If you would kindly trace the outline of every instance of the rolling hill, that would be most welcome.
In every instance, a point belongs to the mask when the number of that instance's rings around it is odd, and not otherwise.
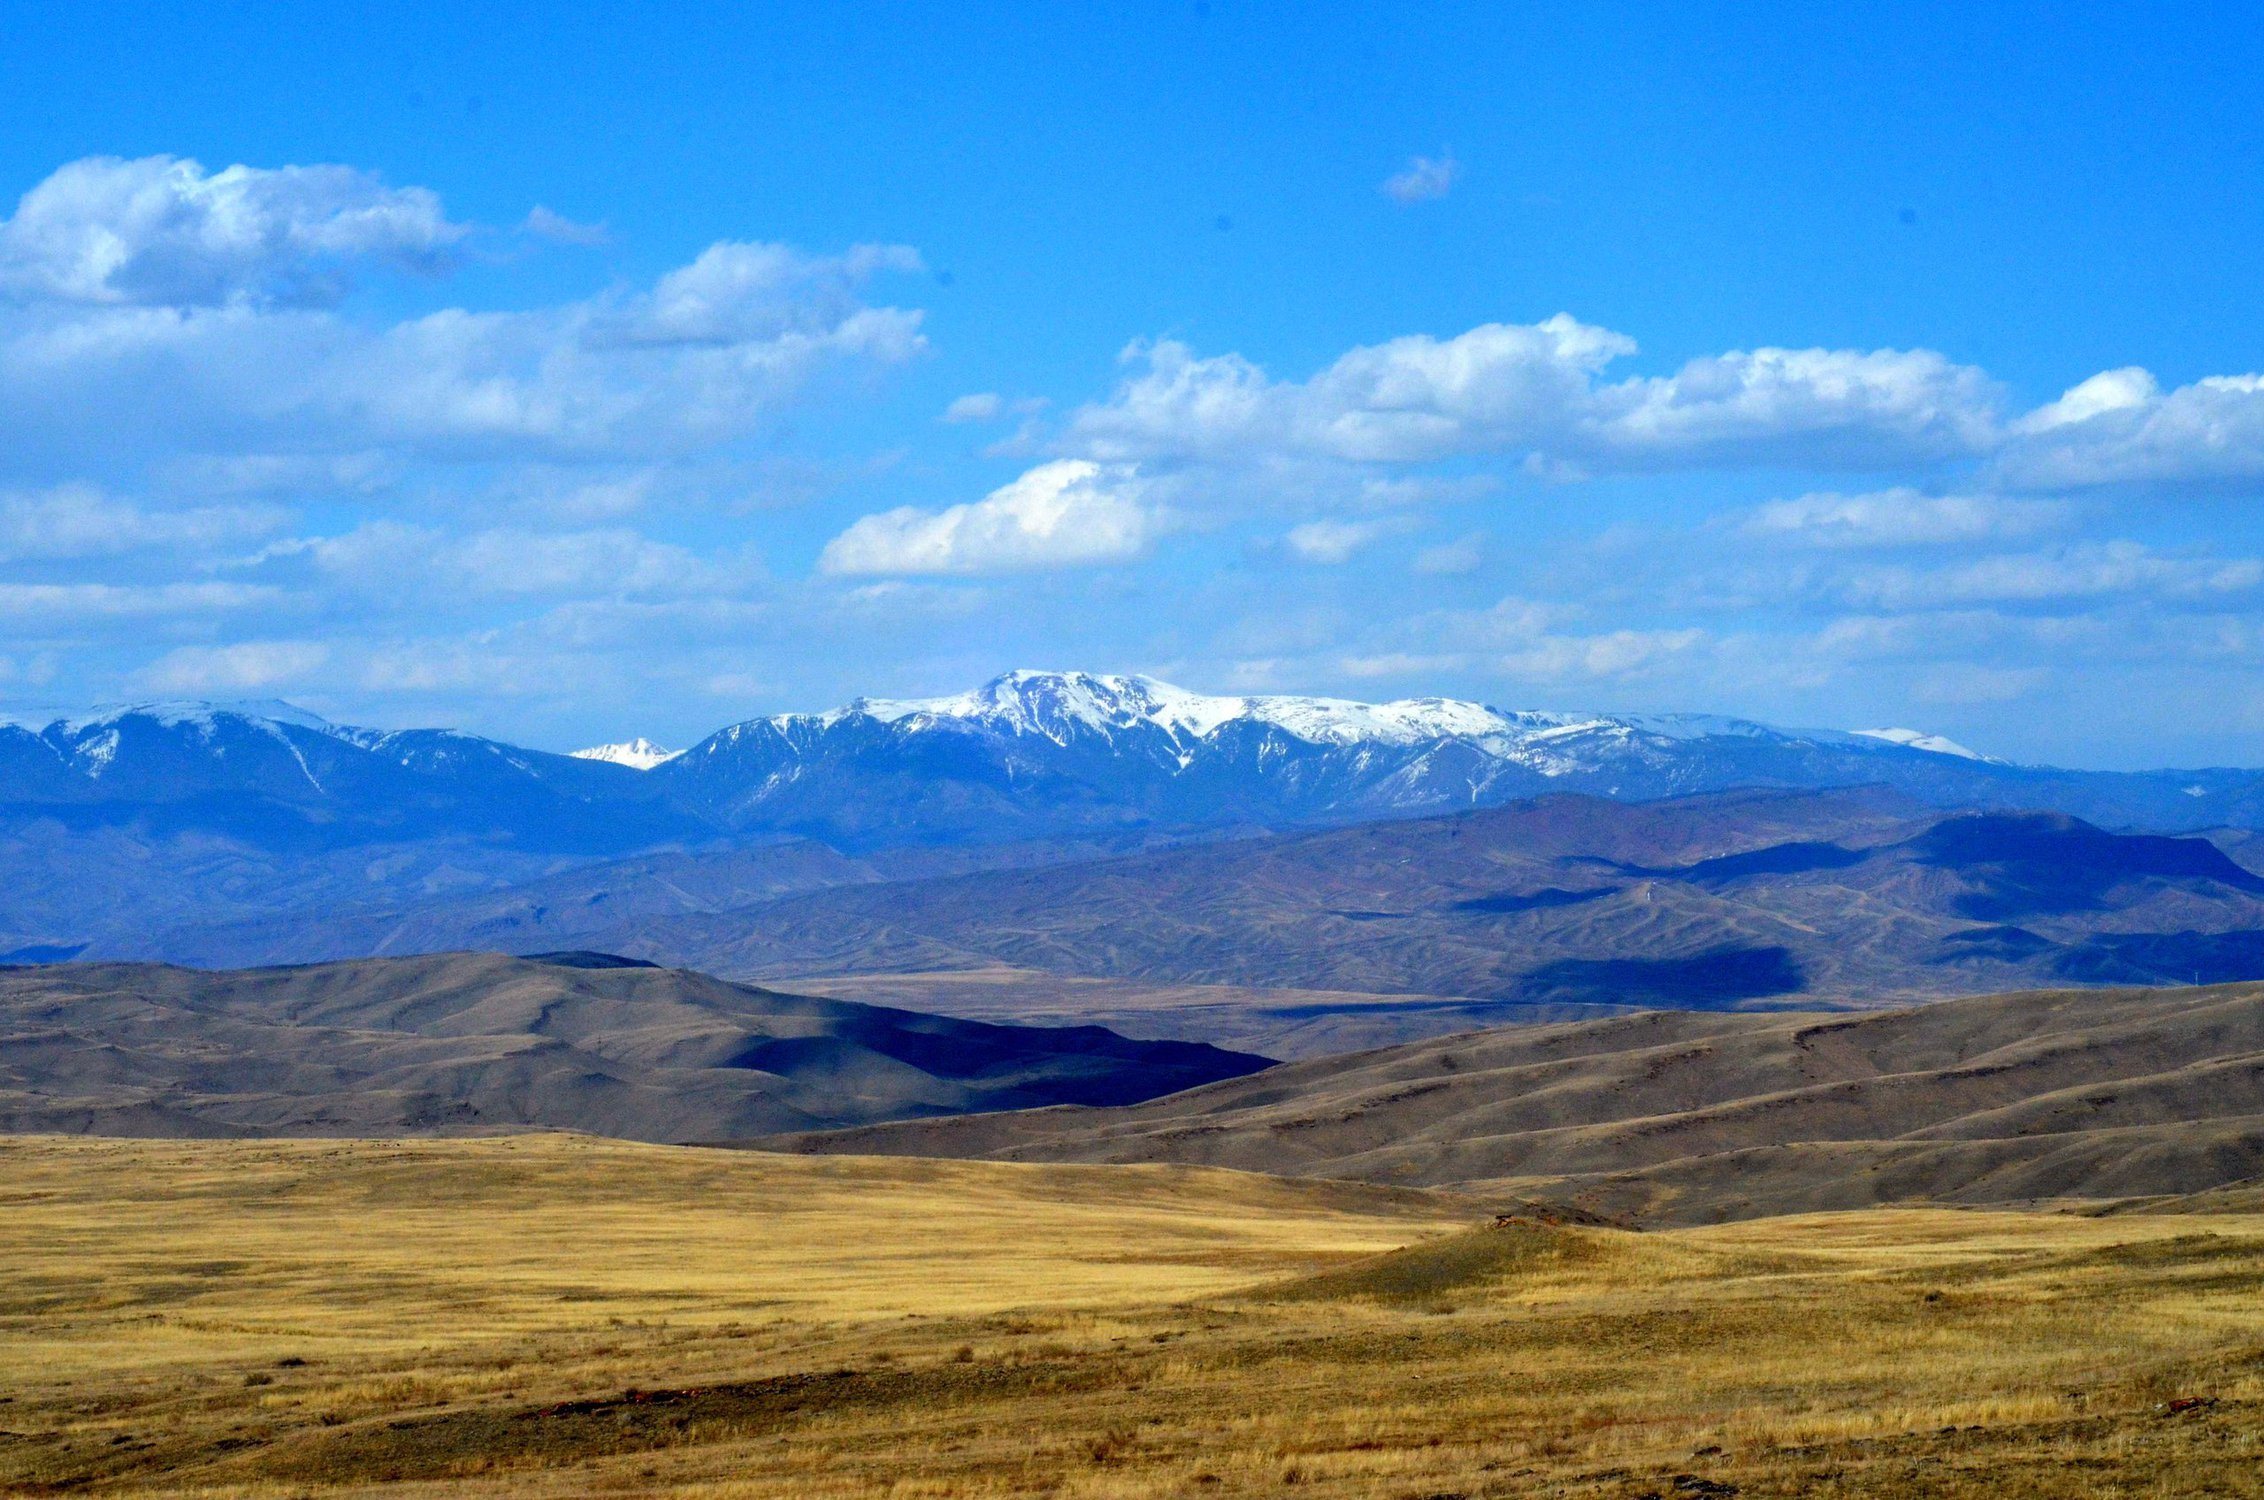
[[[0,969],[0,1127],[10,1131],[169,1136],[367,1135],[553,1128],[653,1141],[689,1141],[963,1110],[1132,1101],[1255,1070],[1266,1061],[1197,1044],[1131,1041],[1103,1030],[994,1026],[832,1000],[784,995],[602,955],[564,953],[530,961],[489,954],[452,954],[227,973],[123,963]]]
[[[775,1139],[758,1144],[786,1150],[1065,1162],[1184,1162],[1287,1175],[1473,1190],[1545,1199],[1645,1223],[1693,1223],[1904,1202],[1991,1204],[2166,1198],[2209,1193],[2264,1177],[2264,984],[2174,990],[2046,991],[1968,999],[1865,1015],[1738,1015],[1658,1012],[1561,1026],[1500,1029],[1296,1064],[1130,1108],[1037,1110]]]

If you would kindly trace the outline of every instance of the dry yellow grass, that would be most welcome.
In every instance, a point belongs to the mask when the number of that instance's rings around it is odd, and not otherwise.
[[[1471,1229],[1473,1204],[1205,1171],[774,1157],[521,1137],[412,1144],[0,1141],[0,1486],[23,1492],[758,1497],[1317,1495],[2264,1495],[2264,1216],[2116,1218],[1904,1210],[1780,1220],[1658,1235],[1535,1227]]]
[[[1335,1255],[1374,1253],[1451,1222],[1448,1209],[1421,1196],[1342,1188],[1325,1193],[1246,1174],[1175,1169],[1039,1168],[944,1162],[757,1156],[544,1134],[474,1140],[374,1142],[177,1142],[0,1138],[0,1317],[12,1363],[67,1377],[287,1353],[389,1354],[443,1340],[523,1337],[625,1322],[689,1329],[790,1318],[839,1324],[919,1315],[970,1316],[1029,1306],[1060,1310],[1210,1296]]]

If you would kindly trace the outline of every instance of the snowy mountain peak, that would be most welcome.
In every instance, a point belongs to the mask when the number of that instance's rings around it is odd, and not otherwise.
[[[1945,737],[1907,728],[1879,728],[1850,731],[1855,735],[1909,748],[1975,761],[1994,762],[1995,758],[1983,755]]]
[[[969,692],[929,699],[858,699],[846,711],[889,723],[961,721],[1013,734],[1037,735],[1059,743],[1076,730],[1104,733],[1145,724],[1200,734],[1215,726],[1218,717],[1207,710],[1207,704],[1234,704],[1237,700],[1209,700],[1142,676],[1019,670],[1004,674]]]
[[[966,693],[929,699],[860,699],[827,720],[858,713],[887,723],[964,721],[1007,733],[1039,735],[1059,743],[1076,730],[1106,734],[1143,725],[1161,729],[1176,740],[1203,740],[1231,721],[1258,721],[1313,744],[1414,743],[1444,738],[1496,736],[1514,729],[1510,718],[1483,705],[1438,697],[1373,704],[1321,697],[1205,695],[1146,676],[1016,670]]]
[[[1943,737],[1910,730],[1785,729],[1734,717],[1693,713],[1623,714],[1506,710],[1467,700],[1431,696],[1374,703],[1319,696],[1202,694],[1145,675],[1015,670],[961,694],[917,699],[862,698],[829,713],[779,716],[729,729],[702,747],[703,759],[760,726],[768,743],[792,744],[798,757],[855,724],[883,724],[904,735],[975,734],[1011,743],[1096,747],[1150,767],[1222,766],[1256,753],[1259,768],[1309,763],[1312,757],[1344,756],[1348,776],[1376,775],[1385,763],[1399,764],[1409,806],[1488,797],[1524,777],[1567,786],[1592,778],[1614,790],[1655,781],[1670,790],[1737,777],[1761,782],[1815,774],[1773,767],[1785,757],[1863,755],[1913,750],[1988,764],[1997,763]],[[1431,778],[1443,774],[1471,781],[1464,794],[1448,795]],[[1252,745],[1251,729],[1272,747]]]
[[[574,758],[624,765],[638,770],[649,770],[674,758],[682,753],[662,747],[643,737],[635,737],[628,741],[589,747],[570,752]]]

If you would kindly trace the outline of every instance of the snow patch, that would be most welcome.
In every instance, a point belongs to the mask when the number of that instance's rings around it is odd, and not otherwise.
[[[1851,731],[1854,735],[1923,751],[1977,761],[1987,761],[1992,759],[1945,737],[1907,728],[1860,729]]]
[[[666,749],[643,737],[635,737],[628,741],[588,747],[570,752],[572,757],[627,766],[637,770],[648,770],[675,758],[684,752]]]
[[[969,724],[1009,733],[1038,735],[1061,744],[1077,730],[1100,735],[1150,725],[1181,741],[1207,739],[1227,724],[1245,720],[1261,722],[1310,743],[1340,745],[1367,743],[1413,744],[1444,737],[1497,735],[1512,727],[1505,715],[1479,704],[1432,697],[1374,704],[1319,697],[1203,695],[1145,676],[1017,670],[966,693],[926,699],[858,699],[843,710],[802,720],[828,726],[853,713],[890,723]],[[771,721],[784,727],[793,716]]]

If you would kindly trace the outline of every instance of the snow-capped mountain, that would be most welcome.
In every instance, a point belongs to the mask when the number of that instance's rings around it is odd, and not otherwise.
[[[434,838],[505,840],[528,851],[610,852],[696,832],[698,820],[637,793],[637,777],[623,770],[447,730],[384,731],[334,724],[287,703],[155,703],[129,704],[40,724],[0,723],[0,814],[64,806],[76,824],[204,829],[260,843],[331,847]]]
[[[570,752],[572,758],[616,764],[639,770],[648,770],[674,758],[682,752],[664,748],[643,737],[636,737],[627,741],[588,747]]]
[[[1307,742],[1340,745],[1361,743],[1412,744],[1449,737],[1497,734],[1514,729],[1515,717],[1471,702],[1430,697],[1375,704],[1328,698],[1291,696],[1214,696],[1194,693],[1148,677],[1015,670],[963,695],[921,700],[861,699],[825,720],[861,713],[884,722],[935,725],[956,721],[1006,733],[1033,734],[1064,744],[1072,734],[1153,728],[1192,743],[1239,719],[1268,724]]]
[[[1881,782],[1933,803],[2060,808],[2116,824],[2193,827],[2250,817],[2260,778],[2248,771],[2126,776],[2013,767],[1919,730],[1793,730],[1711,715],[1616,715],[1504,710],[1461,700],[1425,698],[1374,704],[1309,696],[1205,696],[1148,677],[1017,670],[966,693],[927,699],[860,699],[833,711],[757,718],[722,730],[654,772],[681,800],[729,828],[796,831],[844,844],[987,841],[1110,828],[1353,820],[1485,805],[1556,789],[1639,800],[1746,785],[1815,787]]]
[[[794,833],[849,849],[1352,821],[1483,806],[1554,790],[1640,800],[1741,786],[1826,787],[1879,782],[1936,805],[2053,808],[2117,827],[2264,826],[2264,777],[2248,770],[2114,774],[2010,766],[1918,730],[1789,730],[1722,716],[1522,712],[1438,697],[1372,704],[1322,697],[1204,695],[1147,677],[1015,671],[963,694],[928,699],[861,699],[829,712],[768,716],[730,726],[676,755],[640,739],[563,756],[442,729],[384,731],[334,724],[286,704],[151,703],[0,727],[0,819],[68,808],[70,826],[196,828],[273,846],[336,848],[437,839],[535,854],[592,854]]]
[[[1917,731],[1785,730],[1738,719],[1513,711],[1442,698],[1371,704],[1315,697],[1202,695],[1147,678],[1019,671],[950,698],[857,701],[836,710],[749,719],[651,766],[549,753],[443,729],[387,731],[334,724],[285,704],[156,703],[0,725],[0,961],[104,950],[182,956],[238,951],[230,923],[268,924],[250,951],[303,952],[328,921],[364,935],[356,952],[414,940],[387,915],[402,904],[540,885],[577,865],[635,855],[661,860],[735,859],[793,836],[818,840],[836,878],[868,850],[1029,844],[1031,848],[951,856],[966,863],[1047,861],[1204,833],[1413,817],[1564,791],[1630,801],[1741,787],[1822,788],[1878,783],[1934,806],[2061,811],[2120,829],[2264,828],[2264,773],[2241,770],[2103,773],[2005,765]],[[571,898],[582,915],[622,894],[591,875]],[[525,919],[545,931],[547,895],[525,903]],[[1563,817],[1592,818],[1595,810],[1568,801]],[[634,860],[616,878],[642,882]]]
[[[1724,738],[1856,748],[1866,739],[1968,759],[1989,759],[1943,737],[1909,729],[1785,730],[1747,720],[1704,714],[1616,715],[1503,710],[1467,700],[1430,697],[1376,703],[1297,695],[1218,696],[1195,693],[1150,677],[1019,670],[965,693],[928,699],[859,699],[831,713],[775,716],[767,724],[831,728],[858,716],[924,730],[963,728],[1007,736],[1038,737],[1062,746],[1085,736],[1121,737],[1155,730],[1192,748],[1237,722],[1266,726],[1305,743],[1338,747],[1428,745],[1456,738],[1486,745],[1490,752],[1558,773],[1588,768],[1602,746]]]

